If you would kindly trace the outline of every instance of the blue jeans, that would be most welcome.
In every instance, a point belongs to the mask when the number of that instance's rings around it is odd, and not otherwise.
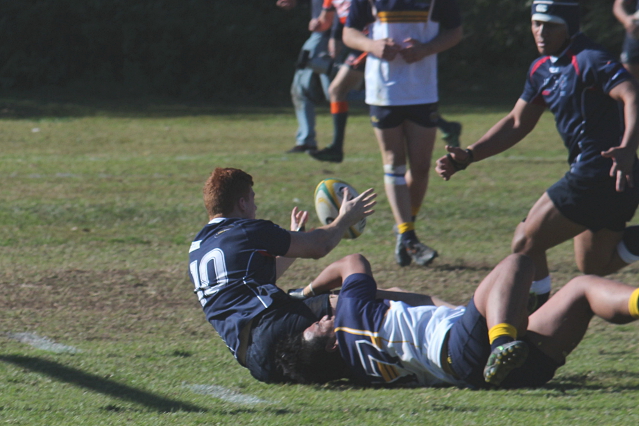
[[[298,128],[296,136],[296,145],[300,145],[317,146],[315,128],[315,105],[320,102],[329,98],[328,91],[328,87],[330,83],[329,77],[323,74],[319,75],[314,73],[311,69],[305,68],[296,70],[291,88],[291,95],[298,124]],[[319,55],[319,54],[328,50],[328,41],[330,37],[329,32],[319,33],[313,32],[301,49],[309,51],[309,59]]]

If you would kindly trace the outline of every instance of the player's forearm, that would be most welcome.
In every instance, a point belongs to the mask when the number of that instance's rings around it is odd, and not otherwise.
[[[639,147],[639,123],[637,119],[637,114],[639,114],[639,84],[634,80],[630,80],[619,85],[610,92],[612,97],[615,93],[617,99],[622,101],[623,105],[625,130],[620,146],[630,148],[634,153]]]
[[[496,124],[481,138],[475,143],[469,146],[473,153],[474,161],[478,161],[498,154],[510,148],[519,142],[533,130],[546,107],[540,105],[530,104],[520,99],[510,113]]]
[[[615,0],[613,7],[613,13],[617,20],[627,29],[632,23],[632,16],[626,12],[624,4],[626,2],[623,0]]]
[[[445,29],[440,31],[438,35],[429,42],[424,45],[427,51],[425,56],[440,53],[449,49],[460,43],[463,37],[463,30],[461,26],[451,29]]]
[[[350,48],[366,52],[372,52],[372,40],[367,36],[363,32],[351,27],[344,27],[343,32],[343,40],[344,44]]]
[[[520,141],[527,134],[514,127],[511,117],[505,117],[492,128],[481,138],[476,142],[468,147],[473,151],[473,161],[479,161],[498,154],[510,148]]]

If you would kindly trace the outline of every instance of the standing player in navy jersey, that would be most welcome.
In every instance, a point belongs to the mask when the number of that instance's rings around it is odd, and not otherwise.
[[[216,168],[204,185],[204,202],[210,221],[198,234],[191,245],[189,253],[190,276],[206,316],[239,363],[247,368],[256,379],[266,382],[281,381],[282,375],[273,367],[272,348],[277,339],[302,330],[330,311],[328,295],[311,298],[301,301],[290,297],[276,286],[276,281],[296,258],[320,258],[328,254],[339,242],[347,229],[372,213],[376,195],[370,188],[351,200],[346,193],[337,218],[332,223],[308,232],[295,232],[304,226],[309,213],[293,209],[291,216],[291,233],[269,221],[255,219],[257,209],[252,177],[240,169]],[[317,294],[330,289],[310,285],[303,292]]]
[[[455,0],[353,0],[343,35],[344,43],[351,48],[368,52],[365,74],[366,102],[370,107],[371,120],[382,156],[385,190],[394,215],[396,232],[395,259],[400,266],[406,266],[413,262],[426,267],[437,255],[437,251],[421,242],[415,233],[415,220],[426,194],[438,120],[437,54],[451,48],[462,40],[461,16]]]
[[[614,324],[625,324],[639,319],[639,289],[597,276],[580,276],[570,281],[547,303],[529,317],[526,307],[529,289],[534,273],[533,261],[525,255],[512,254],[496,266],[480,284],[468,305],[455,307],[434,302],[431,306],[410,307],[403,303],[376,299],[376,282],[372,276],[370,264],[361,255],[351,255],[335,263],[330,275],[323,277],[328,281],[342,285],[334,317],[326,316],[299,334],[279,343],[276,350],[276,358],[289,381],[301,383],[322,383],[347,377],[361,385],[459,386],[477,389],[497,387],[506,388],[538,387],[547,383],[582,339],[594,315]]]
[[[526,219],[517,227],[512,243],[513,252],[526,254],[533,258],[536,267],[535,278],[531,291],[537,295],[537,306],[548,298],[551,288],[546,250],[573,238],[577,266],[584,273],[606,276],[639,259],[639,226],[625,227],[632,218],[639,202],[639,165],[636,154],[639,141],[638,115],[639,111],[638,84],[625,68],[606,51],[579,32],[578,2],[573,1],[535,0],[532,5],[532,32],[541,57],[533,62],[528,73],[524,91],[513,110],[466,150],[448,147],[449,154],[437,161],[437,171],[445,180],[474,161],[482,160],[506,150],[522,140],[535,126],[547,107],[554,113],[557,128],[569,152],[568,159],[570,169],[565,176],[546,191],[530,210]]]

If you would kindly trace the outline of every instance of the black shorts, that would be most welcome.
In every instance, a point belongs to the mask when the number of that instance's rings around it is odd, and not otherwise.
[[[615,232],[620,232],[624,230],[627,222],[632,219],[639,203],[639,183],[637,179],[638,173],[635,172],[635,188],[626,187],[625,192],[617,192],[615,188],[616,180],[607,176],[586,179],[577,177],[568,171],[562,179],[553,185],[546,191],[555,206],[566,218],[595,232],[605,228]]]
[[[328,294],[324,294],[301,301],[287,297],[283,300],[274,301],[272,305],[253,320],[251,332],[246,354],[246,366],[250,371],[252,376],[260,381],[269,383],[285,381],[282,372],[274,368],[273,355],[273,350],[276,343],[281,339],[301,332],[325,315],[331,315],[332,311]]]
[[[370,105],[370,116],[373,127],[381,129],[388,129],[398,127],[406,120],[413,122],[423,127],[431,128],[437,126],[437,122],[440,117],[437,103],[425,104],[398,106],[382,106]]]
[[[489,388],[489,384],[484,381],[483,371],[491,351],[486,320],[475,307],[474,300],[471,300],[461,318],[451,327],[448,345],[449,354],[452,368],[460,380],[465,381],[470,388],[476,389]],[[552,379],[556,370],[563,364],[559,364],[554,361],[535,346],[527,342],[529,347],[529,354],[525,362],[522,366],[511,371],[499,387],[504,388],[540,387]],[[526,341],[525,335],[521,340]]]
[[[623,44],[621,56],[621,62],[624,64],[639,64],[639,40],[626,35]]]

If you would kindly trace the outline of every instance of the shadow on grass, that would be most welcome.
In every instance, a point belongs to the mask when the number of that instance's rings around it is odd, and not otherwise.
[[[639,391],[639,373],[620,370],[605,370],[596,372],[596,374],[580,375],[563,375],[555,379],[543,387],[545,389],[555,390],[561,392],[572,390],[581,390],[598,391],[608,393],[616,393],[626,391]],[[624,383],[619,383],[622,378]]]
[[[44,374],[61,381],[123,400],[126,400],[143,405],[159,412],[173,412],[177,411],[198,412],[207,412],[207,409],[190,404],[166,398],[128,386],[111,381],[98,376],[45,359],[34,357],[2,355],[0,360],[36,372]]]

